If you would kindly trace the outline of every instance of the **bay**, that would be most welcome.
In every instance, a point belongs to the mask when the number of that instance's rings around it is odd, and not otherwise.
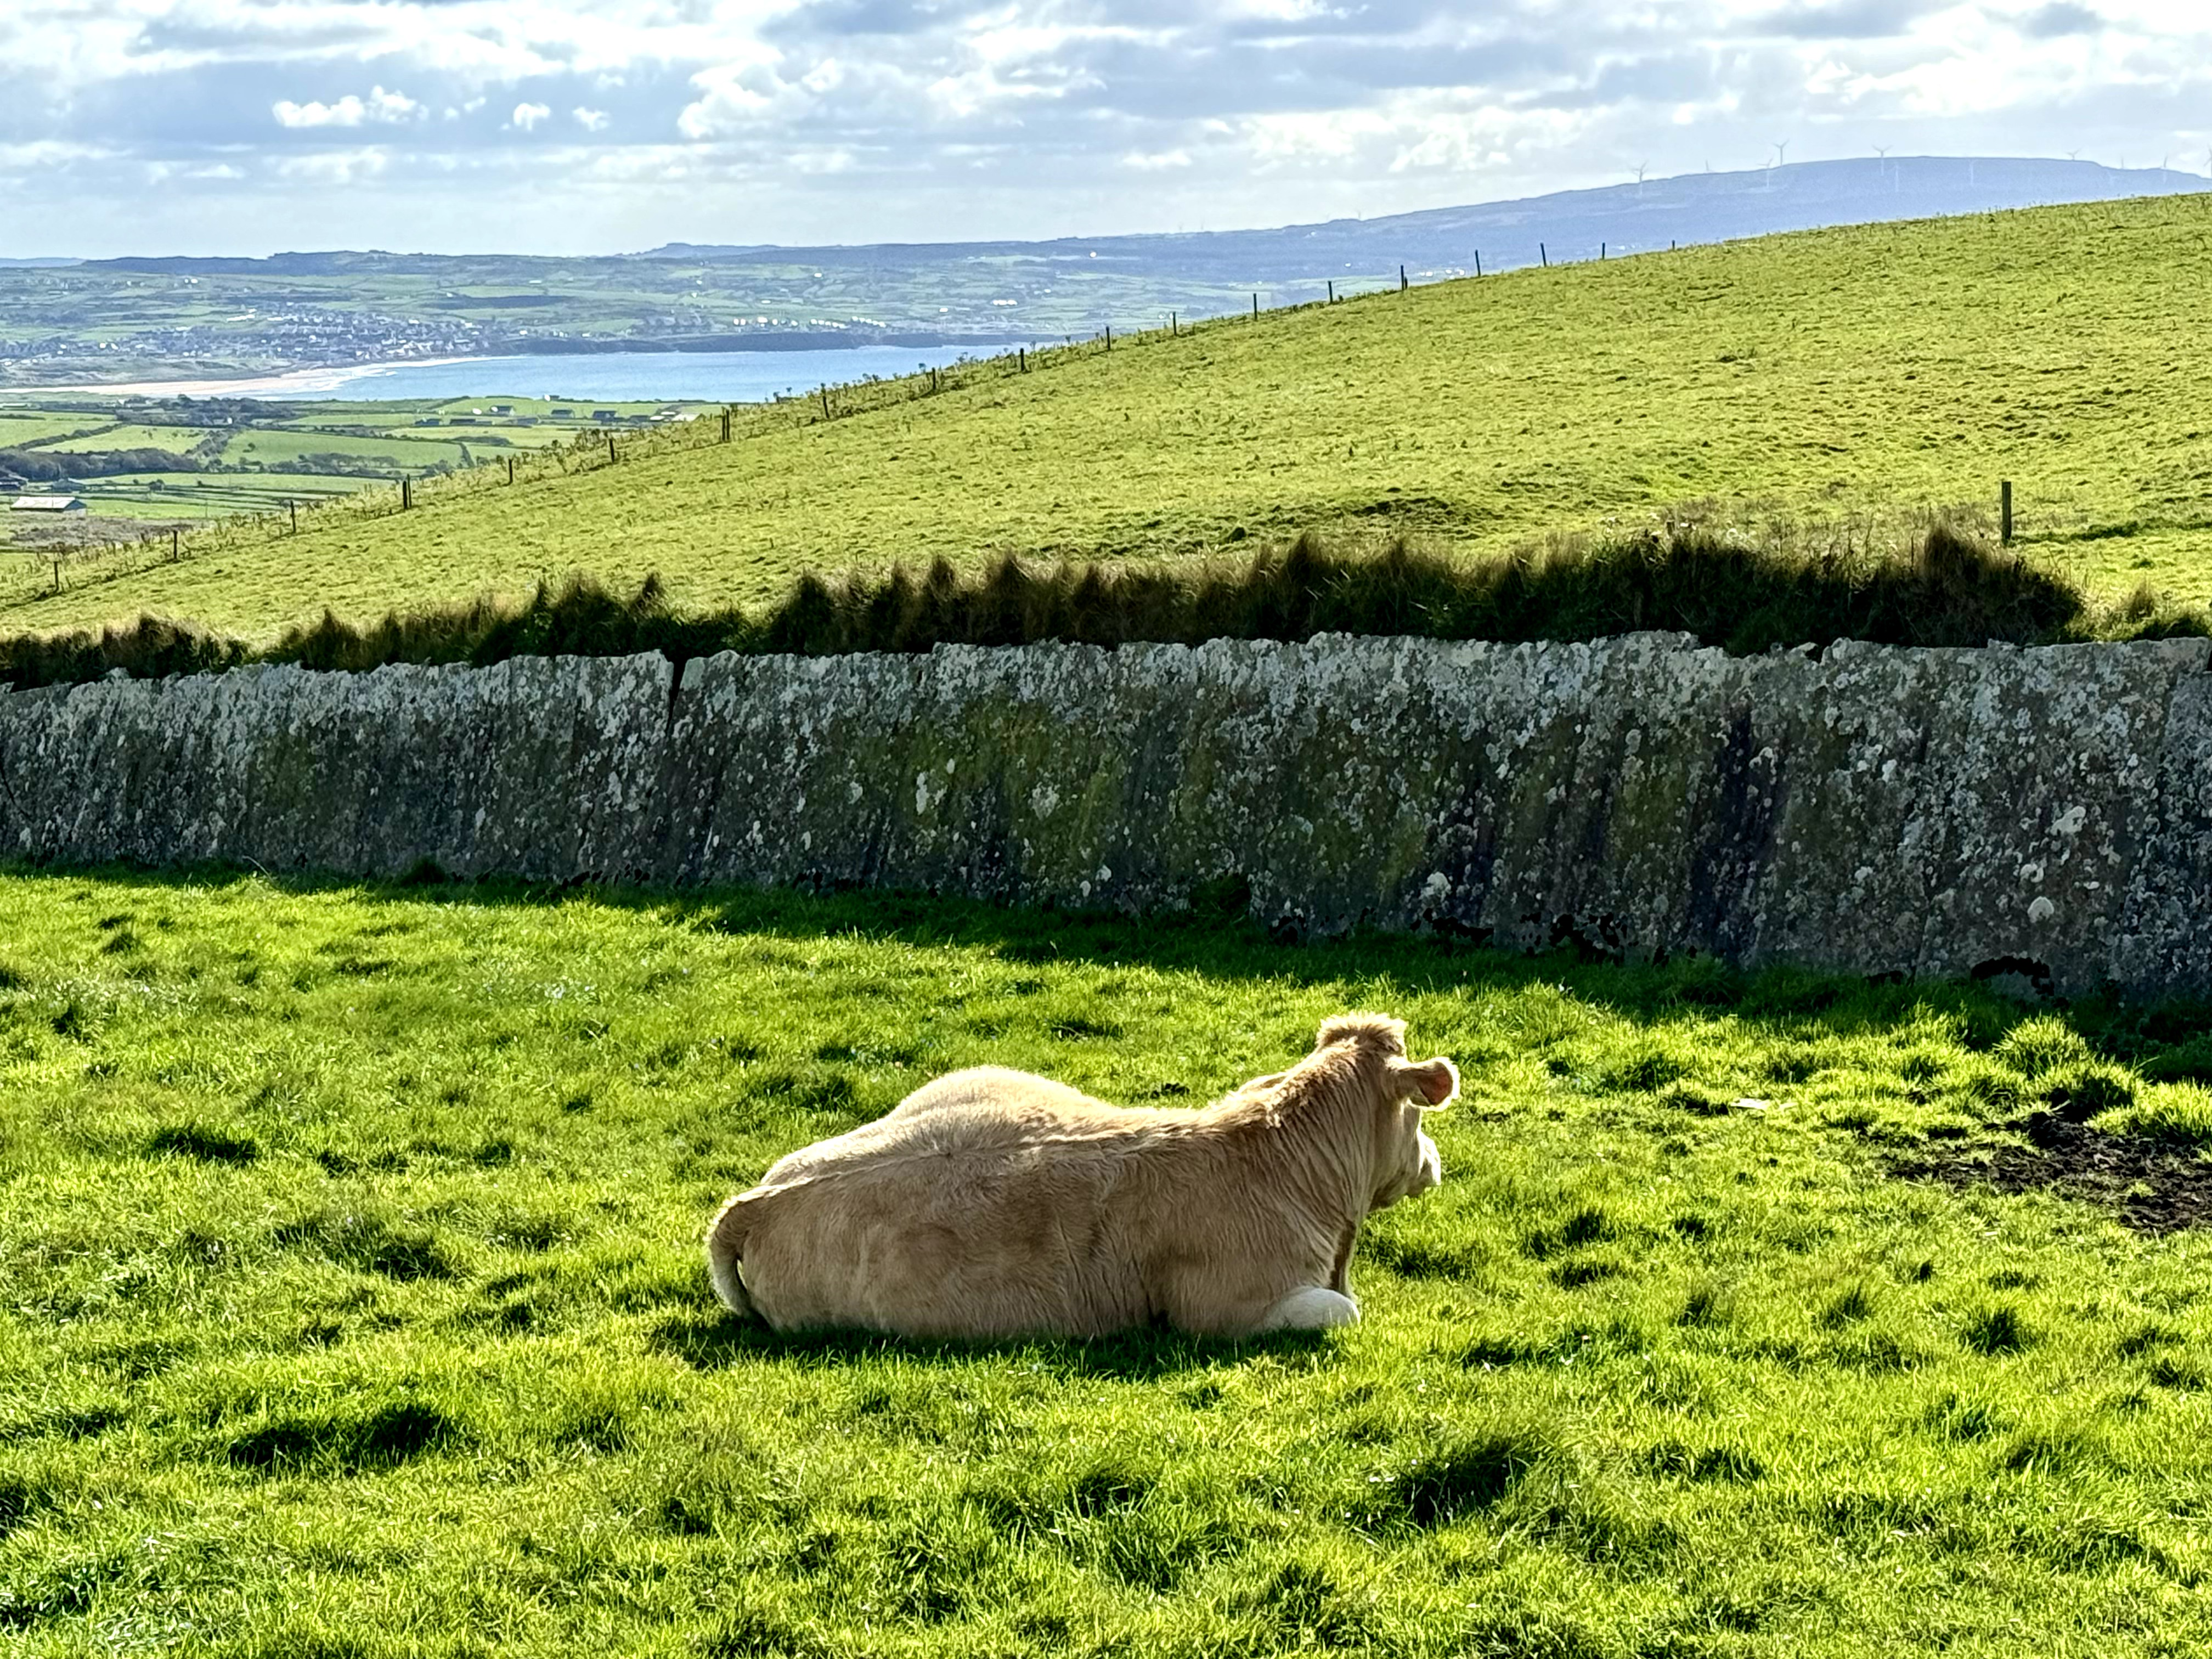
[[[766,401],[780,394],[804,396],[820,386],[913,374],[918,367],[942,367],[978,351],[974,346],[902,347],[869,346],[842,349],[700,353],[619,353],[495,357],[376,366],[341,374],[318,374],[313,384],[266,391],[261,396],[302,400],[547,397],[574,403],[679,402],[738,403]]]

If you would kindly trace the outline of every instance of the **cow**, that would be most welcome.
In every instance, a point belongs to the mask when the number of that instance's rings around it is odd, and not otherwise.
[[[733,1313],[757,1315],[775,1329],[860,1328],[916,1339],[1089,1338],[1152,1323],[1217,1338],[1327,1328],[1358,1320],[1347,1272],[1360,1228],[1369,1213],[1438,1185],[1441,1159],[1421,1121],[1456,1095],[1459,1074],[1450,1060],[1407,1060],[1402,1021],[1381,1014],[1347,1014],[1322,1024],[1314,1052],[1289,1070],[1255,1079],[1200,1110],[1118,1108],[1045,1078],[994,1066],[957,1072],[924,1085],[880,1120],[786,1156],[756,1186],[726,1202],[709,1225],[705,1249],[714,1291]]]

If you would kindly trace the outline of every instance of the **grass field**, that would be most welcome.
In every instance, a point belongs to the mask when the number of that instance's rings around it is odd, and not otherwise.
[[[1281,948],[1229,931],[1006,915],[922,901],[290,885],[255,878],[15,874],[0,896],[0,1639],[24,1654],[1249,1654],[1322,1650],[1419,1655],[2193,1654],[2212,1644],[2206,1247],[2197,1233],[2139,1233],[2075,1198],[1898,1177],[1899,1160],[2032,1159],[2012,1126],[2038,1106],[2099,1117],[2088,1137],[2124,1151],[2212,1134],[2204,1020],[2087,1007],[2063,1024],[1962,990],[1522,961],[1413,941]],[[1446,1185],[1376,1222],[1353,1272],[1366,1322],[1322,1340],[1212,1347],[1167,1337],[965,1348],[772,1338],[713,1306],[695,1243],[710,1207],[785,1150],[876,1115],[932,1073],[986,1060],[1040,1068],[1124,1101],[1188,1103],[1303,1054],[1322,1016],[1364,1006],[1409,1017],[1416,1050],[1458,1059],[1466,1096],[1437,1120]]]
[[[205,405],[179,399],[16,392],[0,401],[0,449],[68,457],[151,449],[216,463],[209,471],[179,473],[134,471],[35,484],[83,496],[96,516],[155,525],[283,513],[290,501],[307,504],[464,465],[511,452],[535,452],[592,430],[593,404],[500,399],[497,405],[536,422],[520,426],[483,399],[285,402],[233,399],[223,403],[222,425],[210,426]],[[110,551],[81,562],[72,583],[94,582],[146,560]],[[628,404],[614,406],[624,422],[659,414],[664,404]],[[39,591],[39,582],[18,573],[17,598]],[[0,508],[0,547],[15,528]],[[0,479],[8,476],[8,462],[0,458]]]
[[[1723,520],[1847,538],[1893,534],[1930,508],[1994,509],[1998,480],[2014,480],[2027,549],[2116,597],[2147,578],[2185,602],[2212,597],[2212,337],[2183,324],[2208,300],[2212,202],[2193,197],[1824,232],[1460,282],[1117,343],[1025,375],[982,368],[938,397],[877,387],[841,406],[876,410],[824,422],[814,404],[788,404],[749,422],[746,441],[499,489],[456,489],[406,516],[337,518],[313,532],[7,607],[16,625],[99,620],[154,605],[252,635],[331,605],[356,616],[589,568],[619,585],[657,568],[684,606],[765,600],[800,569],[1005,553],[1178,556],[1311,529],[1480,550],[1648,521],[1701,500]]]

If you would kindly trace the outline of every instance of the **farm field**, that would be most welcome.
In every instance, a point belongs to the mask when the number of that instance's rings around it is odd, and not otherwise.
[[[1246,1654],[1325,1650],[1442,1656],[2185,1655],[2211,1644],[2207,1245],[2037,1182],[2032,1114],[2114,1161],[2139,1219],[2187,1218],[2212,1126],[2212,1036],[2188,1010],[2031,1014],[1972,990],[1524,960],[1406,939],[1283,948],[1220,926],[1139,926],[908,899],[290,884],[256,877],[13,873],[0,890],[0,1630],[28,1654]],[[878,1115],[929,1074],[982,1060],[1034,1067],[1127,1102],[1190,1103],[1304,1053],[1322,1016],[1366,1006],[1409,1018],[1415,1051],[1458,1059],[1465,1095],[1437,1119],[1446,1184],[1374,1222],[1352,1272],[1366,1322],[1327,1338],[1224,1346],[1170,1338],[939,1347],[772,1337],[713,1304],[696,1244],[710,1208],[784,1151]]]
[[[2181,324],[2207,300],[2212,199],[2194,196],[1820,232],[1439,284],[1060,352],[1024,375],[1000,360],[958,371],[935,396],[921,380],[855,389],[827,421],[816,404],[788,403],[747,416],[737,443],[641,443],[617,466],[535,474],[508,492],[479,471],[422,491],[410,515],[333,514],[296,538],[225,543],[221,557],[138,571],[119,564],[56,596],[19,595],[0,610],[17,627],[91,622],[155,607],[256,636],[330,605],[357,617],[589,568],[619,586],[658,569],[680,605],[766,601],[802,570],[1001,555],[1190,558],[1312,530],[1356,541],[1403,534],[1445,550],[1495,551],[1698,515],[1768,538],[1833,542],[1898,539],[1934,511],[1989,523],[2000,478],[2014,482],[2024,550],[2118,599],[2146,580],[2181,603],[2212,599],[2212,337]]]
[[[609,404],[520,398],[362,402],[117,398],[23,393],[0,398],[0,499],[9,498],[9,477],[38,472],[42,459],[76,477],[32,477],[21,488],[80,495],[94,517],[152,527],[274,512],[410,478],[422,479],[508,453],[528,454],[609,425],[633,426],[695,405]],[[17,530],[0,511],[0,547]],[[118,465],[87,466],[106,457],[121,458]]]

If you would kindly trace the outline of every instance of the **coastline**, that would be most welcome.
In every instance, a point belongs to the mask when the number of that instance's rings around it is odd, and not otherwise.
[[[62,384],[46,386],[0,387],[0,403],[14,398],[34,398],[49,394],[215,398],[228,396],[264,397],[298,392],[337,392],[351,381],[389,369],[436,367],[488,360],[481,356],[428,359],[405,359],[372,363],[297,369],[266,375],[185,380]]]

